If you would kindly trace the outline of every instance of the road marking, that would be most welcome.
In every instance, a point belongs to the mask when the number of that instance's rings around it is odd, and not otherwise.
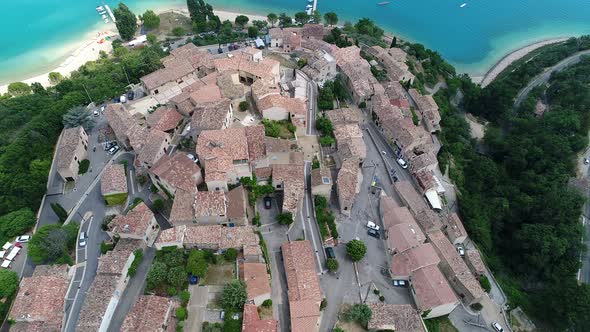
[[[307,217],[308,224],[310,228],[310,233],[313,245],[315,250],[316,260],[318,267],[320,271],[323,271],[323,269],[320,262],[320,257],[318,251],[318,247],[315,238],[315,233],[313,233],[313,225],[311,225],[311,220],[309,212],[309,197],[308,192],[306,189],[304,196],[304,205],[306,205]],[[307,177],[308,169],[307,164],[308,166],[309,161],[305,161],[304,164],[304,178],[307,184]],[[303,220],[302,221],[304,224],[304,230],[305,228],[305,221]],[[323,251],[323,246],[322,249]],[[302,218],[303,219],[303,215]]]
[[[133,170],[129,170],[130,175],[129,175],[130,177],[129,182],[130,180],[132,195],[136,194],[135,193],[134,187],[133,174]]]

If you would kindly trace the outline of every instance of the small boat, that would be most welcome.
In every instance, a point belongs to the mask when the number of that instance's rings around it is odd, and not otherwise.
[[[104,7],[102,6],[97,6],[96,9],[98,11],[104,11]]]
[[[378,2],[377,5],[382,6],[382,5],[386,5],[390,3],[390,1],[381,1],[383,2]]]
[[[467,3],[464,3],[460,5],[460,8],[463,8],[467,6]]]
[[[108,18],[105,18],[104,21],[105,23],[109,23],[110,22]]]
[[[108,18],[107,17],[107,15],[103,14],[101,17],[104,19]]]
[[[308,4],[306,7],[306,9],[310,9],[314,7],[313,6]]]
[[[308,3],[313,3],[314,0],[308,0]]]

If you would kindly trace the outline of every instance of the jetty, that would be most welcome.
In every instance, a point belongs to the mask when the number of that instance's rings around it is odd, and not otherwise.
[[[104,6],[107,12],[113,23],[116,23],[116,20],[113,13],[112,12],[109,6],[105,4],[105,6]]]

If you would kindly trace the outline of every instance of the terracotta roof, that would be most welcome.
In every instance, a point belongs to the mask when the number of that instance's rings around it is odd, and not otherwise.
[[[166,149],[171,141],[170,135],[157,129],[149,129],[151,130],[143,129],[143,138],[131,140],[131,143],[136,153],[139,160],[153,166],[158,161],[158,157],[162,155],[162,149]]]
[[[61,265],[36,265],[33,271],[32,277],[59,277],[64,279],[68,279],[68,273],[69,267],[66,263]]]
[[[241,185],[228,192],[226,196],[227,200],[227,217],[230,219],[240,219],[246,217],[246,194],[244,189]]]
[[[291,98],[284,96],[276,94],[271,94],[259,100],[257,104],[257,108],[264,116],[267,111],[272,108],[282,108],[292,116],[294,115],[300,118],[305,119],[307,114],[307,108],[305,102],[297,98]]]
[[[238,75],[237,71],[225,71],[227,72],[220,73],[217,77],[217,86],[219,87],[222,97],[232,99],[232,100],[241,98],[245,96],[246,87],[242,84],[234,82],[233,76],[237,76]]]
[[[367,149],[364,141],[362,132],[358,124],[350,123],[345,124],[338,124],[334,125],[334,134],[338,151],[342,155],[343,158],[354,157],[361,159],[366,158],[367,153]]]
[[[442,223],[439,215],[432,210],[428,208],[427,209],[420,211],[416,214],[416,219],[418,223],[425,232],[436,230],[440,230],[442,227]]]
[[[153,213],[145,203],[142,202],[131,210],[125,216],[121,215],[117,215],[108,226],[113,233],[121,233],[132,234],[140,236],[144,236],[149,229],[151,222],[155,217]]]
[[[214,59],[215,66],[220,73],[229,70],[242,71],[262,79],[267,79],[272,80],[276,78],[274,76],[278,70],[279,62],[275,60],[267,58],[264,58],[260,61],[252,61],[250,55],[238,51],[233,53],[231,57],[227,57]]]
[[[416,223],[416,221],[410,212],[407,207],[402,207],[398,206],[396,202],[391,197],[387,196],[382,196],[380,199],[380,211],[384,226],[385,229],[401,224]]]
[[[265,263],[252,263],[245,262],[243,265],[243,277],[247,287],[246,287],[249,301],[259,296],[267,294],[270,296],[271,289],[270,284],[270,277],[267,271],[267,267]]]
[[[155,245],[168,245],[171,243],[178,243],[182,244],[184,242],[187,226],[182,225],[163,230],[161,231],[156,241]]]
[[[121,164],[110,164],[106,166],[104,171],[101,177],[101,193],[104,195],[116,193],[128,193],[127,180],[125,172],[125,167]]]
[[[478,250],[476,249],[468,249],[470,250],[466,250],[465,255],[466,262],[471,266],[473,272],[478,275],[482,275],[486,273],[486,268],[484,263]]]
[[[214,85],[205,85],[199,88],[190,94],[190,99],[193,104],[198,106],[203,104],[216,102],[222,98],[220,89],[217,85],[213,84]]]
[[[432,171],[426,169],[422,169],[422,170],[413,173],[420,187],[421,188],[425,191],[432,189],[436,187],[436,183],[434,179],[434,176]]]
[[[202,226],[187,226],[185,229],[184,243],[188,245],[207,246],[212,246],[220,249],[237,248],[241,248],[245,245],[256,245],[259,241],[258,237],[254,232],[251,226],[228,227],[217,225],[206,225]]]
[[[166,155],[161,158],[149,171],[176,189],[180,189],[191,192],[195,190],[198,184],[202,183],[201,168],[192,161],[185,153],[179,152],[175,152],[172,156]]]
[[[111,275],[97,274],[91,284],[81,308],[76,328],[77,332],[98,331],[105,314],[106,310],[115,290],[118,279]]]
[[[314,301],[310,300],[305,300],[295,301],[289,300],[291,327],[291,332],[303,332],[318,331],[318,322],[320,317],[320,313],[318,304]]]
[[[193,106],[191,101],[190,103],[190,96],[192,92],[196,91],[206,84],[201,80],[195,80],[194,82],[187,86],[183,88],[182,89],[180,94],[174,96],[174,97],[170,98],[170,101],[174,103],[179,104],[186,102],[188,102],[192,108]]]
[[[57,158],[57,164],[59,169],[65,168],[69,168],[70,164],[73,162],[76,150],[82,139],[81,135],[84,133],[84,129],[80,126],[72,128],[63,129],[62,136],[60,140],[56,158]]]
[[[464,227],[462,222],[459,217],[456,213],[451,213],[446,220],[447,226],[445,230],[449,236],[451,240],[451,241],[455,241],[455,239],[463,237],[467,237],[467,233]]]
[[[424,199],[416,190],[410,182],[403,180],[394,183],[394,187],[396,191],[410,211],[415,215],[419,212],[428,208]]]
[[[255,176],[256,174],[257,179],[267,179],[271,177],[272,173],[272,167],[263,167],[259,168],[255,168],[254,171]]]
[[[244,307],[242,328],[242,332],[278,332],[278,322],[275,320],[262,320],[260,319],[256,305],[252,304],[245,304]]]
[[[346,108],[342,109],[333,110],[325,112],[325,117],[329,119],[333,124],[350,123],[360,123],[364,121],[362,115],[358,109]]]
[[[315,267],[315,259],[313,250],[309,241],[305,240],[303,241],[284,242],[282,246],[282,253],[284,261],[284,267],[287,278],[289,302],[291,307],[291,302],[302,301],[310,301],[318,304],[322,300],[322,295],[317,274]]]
[[[248,149],[249,157],[251,161],[255,161],[265,156],[266,155],[265,140],[265,130],[263,125],[259,125],[255,126],[249,126],[244,128],[247,141],[248,145]]]
[[[178,307],[178,303],[168,298],[152,295],[140,295],[130,311],[128,313],[121,328],[121,331],[126,332],[165,331],[164,326],[168,326],[169,321],[175,313],[175,308]]]
[[[359,179],[360,169],[358,165],[358,161],[354,160],[345,160],[343,163],[341,168],[338,173],[336,182],[338,195],[341,201],[349,203],[347,205],[354,203],[355,196],[358,192],[357,189],[359,186]]]
[[[133,250],[139,247],[139,244],[134,242],[127,242],[130,243],[136,243],[132,248],[127,245],[121,244],[121,247],[118,242],[115,250],[110,251],[105,254],[100,256],[98,260],[97,274],[109,275],[115,279],[123,274],[123,270]]]
[[[438,164],[438,161],[435,153],[431,152],[423,153],[419,155],[415,156],[410,159],[410,168],[412,172],[418,172],[425,169],[429,168]]]
[[[311,172],[311,182],[312,186],[325,185],[332,185],[332,179],[330,169],[323,167],[320,166],[320,168],[314,169]]]
[[[195,199],[195,190],[187,191],[180,189],[176,191],[170,215],[170,221],[172,224],[185,222],[194,221],[195,217],[194,207]]]
[[[262,255],[262,253],[260,245],[245,245],[243,248],[243,252],[244,256],[257,255]]]
[[[444,277],[439,269],[436,265],[430,265],[420,269],[411,274],[411,283],[416,295],[416,303],[419,310],[423,312],[427,311],[442,305],[453,304],[458,304],[459,302],[455,294]]]
[[[323,38],[331,29],[332,28],[327,28],[322,24],[305,24],[303,27],[302,32],[302,36],[305,38],[310,38],[323,39]]]
[[[388,228],[388,237],[387,242],[390,249],[394,248],[399,253],[404,252],[404,251],[417,246],[424,242],[427,239],[416,222],[413,220],[403,224],[399,224]]]
[[[282,183],[283,190],[284,192],[282,209],[285,211],[291,212],[295,217],[297,209],[304,196],[304,169],[302,164],[278,164],[273,166],[272,177],[273,184]]]
[[[68,289],[69,283],[68,279],[56,276],[34,276],[23,278],[20,284],[19,289],[9,314],[9,318],[19,322],[23,322],[23,330],[30,331],[49,331],[60,330],[64,314],[64,300]],[[32,324],[37,326],[28,326]]]
[[[132,126],[133,122],[131,115],[122,104],[118,103],[116,104],[108,104],[105,109],[104,114],[110,126],[113,130],[118,139],[120,139],[125,136],[127,136],[128,129]]]
[[[370,330],[394,330],[397,332],[426,332],[419,314],[411,305],[405,304],[370,303],[369,303],[367,305],[369,306],[372,312],[372,316],[367,328]]]
[[[320,50],[326,52],[330,54],[334,54],[338,48],[337,46],[332,44],[328,43],[321,39],[309,38],[311,39],[303,39],[301,42],[301,47],[307,49],[317,51],[315,50]]]
[[[283,139],[270,137],[266,136],[264,139],[266,147],[266,152],[290,152],[293,145],[294,145],[298,144],[290,140]]]
[[[408,277],[415,271],[421,268],[432,265],[436,265],[441,261],[433,247],[430,243],[426,243],[394,255],[391,262],[390,273],[395,277]]]
[[[152,113],[147,116],[146,121],[147,125],[152,128],[157,129],[164,132],[172,130],[181,122],[183,118],[181,114],[177,112],[174,108],[162,106],[158,108]]]
[[[207,216],[226,216],[227,203],[225,193],[222,191],[197,191],[195,201],[195,217],[197,218]]]
[[[449,277],[454,279],[465,287],[473,298],[478,298],[484,295],[484,292],[479,283],[469,269],[464,260],[459,255],[455,247],[441,231],[435,231],[428,233],[429,239],[440,257],[442,266],[446,266],[446,269],[442,267],[440,268],[444,271],[448,271]]]
[[[214,102],[206,104],[202,104],[199,106],[194,108],[191,120],[191,129],[208,130],[218,130],[224,128],[230,109],[231,101],[227,98],[222,98]]]
[[[257,101],[269,95],[279,95],[281,92],[280,87],[276,84],[274,84],[265,80],[257,80],[250,86],[253,98]]]

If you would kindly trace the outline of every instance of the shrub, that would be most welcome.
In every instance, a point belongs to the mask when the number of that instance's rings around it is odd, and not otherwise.
[[[339,267],[339,263],[336,259],[332,258],[328,258],[326,262],[326,263],[328,270],[332,271],[332,272],[337,270]]]
[[[85,159],[79,162],[79,167],[78,174],[82,175],[86,173],[88,170],[90,165],[90,161],[87,159]]]
[[[293,224],[293,218],[292,213],[288,212],[286,212],[284,213],[278,214],[276,217],[276,221],[284,225],[290,225],[292,222]]]
[[[247,101],[243,101],[239,103],[239,110],[243,112],[244,111],[248,110],[250,106],[248,102]]]
[[[224,309],[229,310],[242,310],[245,303],[247,299],[246,286],[244,282],[240,280],[233,280],[225,285],[221,293],[221,305]]]
[[[235,262],[236,259],[238,254],[237,250],[233,248],[230,248],[225,251],[224,256],[225,260],[229,262]]]
[[[177,37],[180,37],[186,34],[185,30],[181,27],[174,27],[176,28],[172,29],[172,34]]]
[[[143,185],[148,182],[148,177],[144,174],[138,174],[136,177],[137,182],[141,185]]]
[[[5,269],[1,269],[0,272],[0,298],[8,297],[12,295],[17,289],[19,284],[19,277],[17,273],[13,271]]]
[[[118,193],[116,194],[115,194],[104,196],[105,201],[108,206],[120,205],[126,202],[128,195],[127,193]]]
[[[256,215],[254,217],[252,221],[254,223],[252,224],[259,227],[260,225],[261,227],[261,223],[260,219],[261,219],[259,212],[256,212]]]
[[[150,187],[150,192],[155,193],[159,192],[158,191],[158,189],[153,183]]]
[[[183,307],[180,307],[176,309],[176,316],[179,321],[183,321],[186,320],[187,316],[188,316],[187,309]]]
[[[62,223],[67,219],[68,215],[67,211],[58,203],[51,203],[50,205],[52,209]]]
[[[365,304],[354,304],[343,313],[343,319],[346,321],[354,321],[358,323],[362,326],[366,328],[372,316],[372,312],[370,308]]]
[[[153,203],[153,207],[155,211],[160,211],[164,208],[164,204],[163,200],[158,198]]]
[[[270,308],[272,305],[272,299],[267,299],[263,301],[262,306],[266,308]]]
[[[326,308],[327,304],[327,299],[325,298],[323,298],[320,304],[320,310],[322,310]]]
[[[103,220],[101,226],[102,230],[105,231],[108,229],[108,224],[113,220],[116,215],[107,215]]]
[[[143,252],[141,249],[137,249],[133,252],[135,256],[133,261],[128,270],[128,276],[132,277],[136,274],[137,270],[137,269],[143,258]]]
[[[171,286],[167,288],[167,293],[169,296],[173,296],[177,295],[178,291],[176,287]]]
[[[182,306],[185,307],[186,307],[190,299],[190,292],[184,290],[180,292],[179,296],[181,303]]]
[[[103,241],[102,243],[101,241],[101,254],[105,254],[109,251],[113,250],[114,246],[115,245],[111,243],[107,243]]]
[[[348,242],[346,247],[349,257],[355,262],[362,260],[366,253],[366,245],[362,242],[358,240],[353,240],[349,242]]]
[[[382,302],[386,301],[385,300],[385,298],[382,294],[380,297],[379,295],[379,300]]]
[[[380,293],[381,292],[377,289],[374,289],[373,292],[375,295],[379,295]]]
[[[481,311],[483,309],[483,305],[481,303],[477,302],[472,304],[471,303],[470,307],[472,310],[477,311]]]
[[[205,257],[205,252],[201,250],[192,249],[189,254],[186,266],[186,271],[191,274],[198,277],[203,277],[206,275],[208,268],[208,262]]]
[[[491,284],[488,278],[484,275],[483,275],[479,277],[479,281],[481,286],[484,290],[485,292],[489,293],[491,290]]]
[[[360,102],[358,106],[358,107],[363,109],[367,107],[367,105],[365,101],[361,102]]]

